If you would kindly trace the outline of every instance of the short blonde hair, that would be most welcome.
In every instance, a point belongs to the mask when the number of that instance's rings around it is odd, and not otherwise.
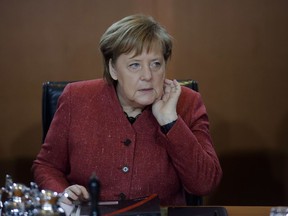
[[[135,15],[128,16],[116,22],[110,26],[102,36],[99,43],[101,52],[103,56],[104,70],[103,76],[109,84],[116,84],[117,81],[113,80],[109,72],[109,64],[110,58],[114,64],[117,59],[121,54],[126,54],[135,51],[135,56],[141,54],[144,48],[149,52],[149,50],[154,43],[159,43],[162,47],[163,55],[165,62],[171,57],[172,49],[172,38],[167,32],[165,28],[163,27],[151,17],[139,14]]]

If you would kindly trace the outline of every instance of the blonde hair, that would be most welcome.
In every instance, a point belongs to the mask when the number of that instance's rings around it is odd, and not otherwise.
[[[110,26],[102,36],[99,43],[103,58],[104,67],[104,71],[103,76],[109,84],[116,84],[117,81],[113,80],[109,72],[109,63],[110,59],[114,63],[121,54],[126,54],[134,51],[136,56],[142,53],[143,49],[147,49],[148,53],[154,43],[159,43],[162,48],[164,60],[167,61],[171,57],[172,49],[172,38],[167,32],[165,28],[163,27],[151,17],[139,14],[135,15],[128,16],[116,22]]]

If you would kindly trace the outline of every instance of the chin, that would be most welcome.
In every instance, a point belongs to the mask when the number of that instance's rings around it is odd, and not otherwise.
[[[154,97],[153,99],[141,100],[138,101],[138,104],[140,104],[144,106],[147,106],[153,104],[156,99]]]

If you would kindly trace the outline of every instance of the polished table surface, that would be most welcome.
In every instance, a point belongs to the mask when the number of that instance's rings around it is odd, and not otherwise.
[[[269,216],[270,214],[271,206],[223,206],[226,208],[228,215],[229,216]],[[167,216],[167,208],[162,208],[161,212],[161,216]],[[206,207],[204,206],[203,206],[204,208]],[[201,208],[200,206],[199,208]]]
[[[270,214],[271,206],[225,206],[225,207],[227,211],[229,216],[265,216],[265,215],[269,216]]]
[[[270,216],[270,211],[272,207],[273,206],[222,206],[226,208],[228,215],[229,216]],[[80,211],[75,212],[75,214],[71,214],[71,210],[72,210],[71,206],[68,207],[67,205],[64,206],[60,205],[65,209],[66,215],[80,216]],[[168,211],[167,213],[168,208],[166,207],[161,207],[161,216],[167,216]],[[210,206],[200,206],[196,208],[203,208],[208,207]],[[70,210],[67,208],[71,208]]]

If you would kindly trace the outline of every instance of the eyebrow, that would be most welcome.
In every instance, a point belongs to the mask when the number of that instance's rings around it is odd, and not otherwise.
[[[160,56],[157,56],[151,60],[153,61],[157,60],[164,59],[164,56],[158,55]],[[129,57],[127,58],[131,60],[142,61],[139,59],[137,59],[137,56],[131,56],[133,57]]]

